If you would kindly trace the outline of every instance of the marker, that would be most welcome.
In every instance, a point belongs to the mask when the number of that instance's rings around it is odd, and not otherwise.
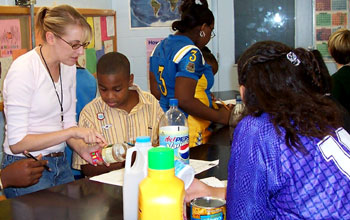
[[[220,99],[217,100],[220,101],[221,105],[222,103],[224,107],[228,110],[230,110],[226,104]]]
[[[36,161],[38,161],[38,159],[28,152],[23,152],[23,153],[27,158],[31,158],[35,160]],[[44,165],[44,167],[47,171],[51,172],[51,169],[46,165]]]

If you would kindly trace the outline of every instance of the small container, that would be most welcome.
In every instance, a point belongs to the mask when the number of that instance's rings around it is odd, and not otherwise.
[[[186,164],[189,164],[189,133],[187,119],[184,113],[178,109],[178,99],[170,99],[169,104],[170,108],[164,114],[161,118],[159,124],[159,145],[173,149],[174,149],[174,156],[175,160],[180,160]]]
[[[138,206],[139,190],[138,192],[139,187],[139,183],[147,176],[148,162],[148,150],[152,148],[151,140],[149,136],[140,136],[136,138],[135,146],[128,149],[126,158],[124,174],[123,191],[123,214],[124,220],[138,220],[138,210],[139,210]],[[131,166],[132,162],[132,155],[136,153],[135,163]]]
[[[139,200],[138,213],[139,211],[138,220],[179,220],[183,219],[183,209],[185,192],[184,187],[184,182],[175,176],[174,163],[174,150],[170,148],[158,147],[148,150],[148,175],[139,185]]]
[[[129,148],[129,145],[127,144],[121,143],[123,144],[116,143],[118,144],[112,144],[108,145],[102,149],[94,152],[90,153],[92,160],[93,164],[97,164],[98,161],[109,163],[112,163],[121,162],[125,161],[127,149]]]
[[[183,181],[185,185],[185,190],[189,189],[188,188],[191,184],[194,178],[195,172],[193,168],[189,165],[184,163],[180,160],[176,160],[174,161],[175,171],[175,175]]]
[[[201,197],[195,199],[191,201],[191,220],[197,220],[201,219],[212,220],[226,220],[226,201],[222,199],[211,197]]]

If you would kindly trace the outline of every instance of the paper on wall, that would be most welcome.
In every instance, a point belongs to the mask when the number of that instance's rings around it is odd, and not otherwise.
[[[114,22],[114,16],[107,16],[106,19],[107,32],[107,36],[110,37],[115,35]]]
[[[101,24],[100,19],[102,18],[98,17],[93,17],[94,27],[94,33],[95,37],[94,35],[95,43],[95,50],[101,50],[102,48],[101,30]]]
[[[11,65],[12,61],[13,61],[12,56],[8,56],[10,57],[4,57],[0,58],[0,69],[1,73],[0,78],[0,101],[2,101],[3,84],[4,78],[5,78],[8,71]]]

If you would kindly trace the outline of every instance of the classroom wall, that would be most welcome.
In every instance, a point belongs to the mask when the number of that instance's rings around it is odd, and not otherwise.
[[[234,63],[234,5],[234,1],[210,0],[210,7],[216,19],[215,24],[215,29],[216,37],[211,40],[208,46],[217,57],[219,62],[219,71],[216,75],[213,91],[224,91],[233,89],[238,90],[237,67]],[[149,90],[148,85],[146,51],[146,38],[152,38],[165,37],[172,33],[171,28],[130,29],[129,24],[130,14],[129,5],[129,1],[113,1],[112,7],[117,13],[117,45],[118,51],[125,54],[131,60],[131,70],[135,75],[135,82],[145,90]],[[312,47],[313,43],[313,9],[312,0],[295,0],[296,14],[296,26],[295,37],[296,47]],[[332,62],[327,63],[330,73],[334,73],[336,70],[335,64]]]
[[[146,47],[145,43],[147,38],[152,38],[165,37],[172,33],[171,27],[160,28],[138,29],[130,29],[129,20],[130,18],[129,1],[123,0],[116,1],[104,0],[81,0],[77,1],[73,0],[37,0],[36,6],[51,6],[59,4],[69,4],[75,7],[84,8],[113,9],[117,14],[117,47],[118,51],[125,54],[131,60],[131,70],[135,77],[135,83],[145,90],[149,90],[147,72]],[[234,1],[209,0],[211,10],[212,10],[216,19],[215,29],[216,37],[212,39],[208,46],[217,57],[219,62],[219,71],[215,78],[214,91],[238,90],[237,73],[237,68],[234,62],[234,6]],[[296,37],[295,35],[296,46],[309,47],[313,45],[312,29],[313,23],[312,0],[295,0],[296,4]],[[15,5],[15,0],[0,0],[0,5]],[[337,70],[333,62],[328,62],[327,65],[331,74]]]
[[[61,4],[68,4],[75,7],[80,8],[86,8],[105,9],[111,9],[112,2],[109,0],[36,0],[36,2],[35,7],[46,6],[53,6]],[[15,5],[15,0],[0,0],[0,5],[16,6]]]

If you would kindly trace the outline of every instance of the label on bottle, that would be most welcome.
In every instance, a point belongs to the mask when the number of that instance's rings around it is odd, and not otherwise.
[[[159,144],[162,146],[168,147],[174,149],[174,152],[175,160],[180,160],[184,162],[185,164],[189,164],[189,142],[188,127],[182,126],[164,126],[159,129]]]
[[[108,146],[102,149],[102,157],[104,161],[104,162],[109,163],[114,163],[118,161],[113,157],[114,151],[113,153],[113,148],[112,146],[114,145],[108,145]]]

